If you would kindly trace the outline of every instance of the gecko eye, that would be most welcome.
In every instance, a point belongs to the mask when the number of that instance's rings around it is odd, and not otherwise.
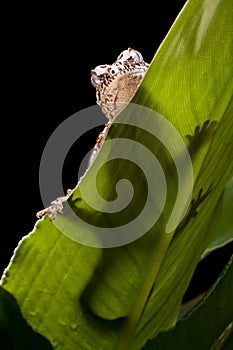
[[[129,49],[123,51],[117,58],[117,60],[124,61],[126,61],[130,59],[130,58],[138,62],[139,62],[143,61],[143,57],[141,53],[140,52],[135,50],[131,48],[127,48]]]
[[[103,80],[105,75],[109,72],[110,66],[108,65],[100,65],[94,68],[96,69],[92,70],[91,71],[91,83],[92,83],[94,87],[98,87],[98,86],[102,80]]]
[[[98,87],[101,81],[101,79],[94,73],[92,73],[91,77],[91,81],[92,85],[96,88]]]
[[[139,62],[143,61],[143,57],[141,53],[140,52],[129,48],[128,50],[130,55],[134,60]]]

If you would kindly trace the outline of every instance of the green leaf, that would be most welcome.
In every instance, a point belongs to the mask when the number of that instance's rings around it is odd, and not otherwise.
[[[223,345],[221,349],[222,350],[230,350],[232,349],[233,339],[233,331],[226,340],[226,341]],[[218,349],[213,349],[216,350]]]
[[[146,345],[145,350],[168,350],[172,349],[177,350],[185,350],[187,349],[194,350],[198,349],[203,350],[210,350],[225,349],[223,345],[227,346],[228,341],[230,336],[233,331],[233,302],[232,298],[233,282],[233,255],[219,278],[215,284],[208,293],[192,311],[172,329],[166,332],[160,334]]]
[[[146,305],[138,327],[138,330],[134,338],[134,342],[150,336],[154,329],[154,334],[156,334],[164,329],[164,325],[171,320],[171,310],[174,310],[175,301],[178,305],[183,295],[183,291],[187,288],[189,281],[200,258],[201,252],[205,246],[205,237],[207,237],[209,225],[214,217],[209,214],[212,212],[214,204],[218,201],[213,198],[214,191],[205,199],[204,205],[199,210],[197,215],[183,228],[182,232],[178,232],[170,246],[161,268],[149,299]],[[138,343],[134,348],[139,348],[143,343]],[[163,316],[163,322],[161,328],[161,319]],[[160,309],[163,304],[163,310]],[[167,328],[169,327],[169,323],[167,323]]]
[[[90,340],[96,343],[97,348],[106,348],[105,336],[108,342],[111,335],[111,329],[104,331],[101,320],[96,321],[94,316],[85,306],[81,300],[81,296],[85,287],[94,271],[101,256],[101,250],[79,245],[66,237],[57,230],[54,224],[47,219],[38,222],[34,230],[29,236],[24,238],[16,250],[14,258],[10,266],[10,269],[6,270],[4,279],[7,283],[3,283],[3,287],[11,292],[16,298],[23,315],[36,332],[38,332],[49,339],[53,347],[57,347],[61,349],[70,349],[79,348],[82,340],[82,347],[88,349]]]
[[[26,322],[21,315],[19,307],[14,297],[0,286],[0,344],[2,350],[43,350],[51,350],[53,349],[48,340],[44,338],[39,334],[35,333],[32,329]]]
[[[212,251],[225,245],[233,240],[233,222],[232,218],[233,206],[233,177],[230,182],[226,186],[224,190],[223,194],[220,198],[215,210],[215,216],[212,223],[210,229],[212,233],[209,235],[209,241],[208,245],[202,255],[202,259]]]
[[[228,160],[232,158],[233,120],[233,101],[232,96],[233,74],[232,58],[233,54],[232,5],[231,0],[189,0],[180,14],[155,56],[145,77],[132,100],[133,104],[125,109],[115,120],[96,160],[85,175],[65,204],[64,214],[57,217],[54,223],[49,222],[47,217],[37,223],[33,232],[20,243],[2,281],[3,287],[15,296],[24,317],[33,329],[49,339],[54,348],[63,350],[84,349],[96,349],[138,350],[151,338],[175,324],[183,296],[200,259],[213,240],[209,227],[215,216],[215,210],[226,185],[233,176],[233,164]],[[162,215],[143,237],[129,244],[109,249],[96,248],[78,244],[61,233],[75,232],[83,238],[90,237],[95,243],[102,243],[96,234],[97,226],[114,228],[134,220],[149,197],[155,210],[137,224],[140,229],[144,228],[161,204],[158,192],[148,191],[146,174],[154,174],[151,162],[145,157],[146,162],[141,172],[138,166],[127,160],[133,155],[139,160],[140,152],[134,151],[134,147],[125,147],[123,142],[108,150],[108,142],[119,138],[133,140],[146,146],[161,164],[166,176],[167,195]],[[182,187],[184,195],[189,185],[188,181],[179,186],[177,170],[171,155],[159,139],[167,133],[148,112],[143,115],[142,122],[147,122],[148,130],[131,125],[137,113],[137,105],[148,107],[165,117],[179,132],[191,154],[195,179],[192,200],[186,216],[175,231],[167,233],[166,228],[176,203],[176,198]],[[98,204],[98,197],[94,189],[95,182],[101,197],[112,202],[117,197],[116,186],[120,179],[129,179],[134,186],[132,200],[126,208],[114,213],[104,212],[104,206],[98,211],[88,204],[83,193],[89,196],[94,204]],[[101,162],[105,162],[114,150],[121,156],[103,165],[96,179],[96,170]],[[70,218],[69,204],[85,223],[77,223]],[[187,202],[183,200],[179,202],[181,213]],[[128,123],[127,128],[121,121],[126,114]],[[182,155],[177,150],[176,156],[182,164]],[[174,140],[167,135],[167,143],[172,144]],[[129,230],[125,235],[129,237],[136,233]],[[125,181],[121,187],[123,195],[125,186]]]

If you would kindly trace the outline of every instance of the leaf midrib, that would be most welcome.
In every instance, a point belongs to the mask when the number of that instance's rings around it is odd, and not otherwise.
[[[160,269],[162,263],[175,232],[167,234],[163,233],[160,234],[159,241],[155,248],[155,254],[151,256],[149,263],[149,269],[145,279],[133,305],[132,309],[125,321],[122,331],[117,344],[116,350],[128,350],[130,344],[144,308],[148,299],[151,290],[155,282]],[[156,256],[156,259],[153,257]]]

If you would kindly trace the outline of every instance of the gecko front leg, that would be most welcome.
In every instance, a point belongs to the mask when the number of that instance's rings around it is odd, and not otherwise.
[[[72,190],[70,189],[67,190],[67,195],[65,196],[59,197],[53,201],[52,201],[50,206],[37,212],[36,214],[37,218],[41,218],[46,214],[48,214],[50,221],[53,221],[56,217],[58,213],[63,213],[63,203],[68,197],[71,194]]]

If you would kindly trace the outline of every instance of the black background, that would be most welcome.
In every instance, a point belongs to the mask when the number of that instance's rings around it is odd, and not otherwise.
[[[41,155],[48,139],[57,126],[68,117],[82,109],[95,104],[95,91],[90,82],[90,70],[99,64],[112,63],[122,50],[132,47],[142,53],[145,61],[150,62],[163,39],[186,1],[167,0],[153,3],[153,9],[149,3],[115,3],[105,5],[85,3],[81,7],[61,4],[50,7],[46,5],[15,5],[7,9],[3,33],[4,40],[3,57],[4,90],[2,107],[6,103],[6,108],[2,108],[2,165],[1,169],[2,179],[2,230],[0,240],[0,272],[6,267],[19,240],[33,229],[36,220],[35,213],[43,207],[39,190],[38,174]],[[185,297],[188,298],[208,288],[219,274],[231,254],[232,244],[217,251],[199,265]],[[70,157],[66,161],[64,171],[64,189],[75,187],[77,180],[77,164],[89,148],[94,145],[97,136],[102,127],[82,138]],[[73,166],[75,160],[75,172]]]

